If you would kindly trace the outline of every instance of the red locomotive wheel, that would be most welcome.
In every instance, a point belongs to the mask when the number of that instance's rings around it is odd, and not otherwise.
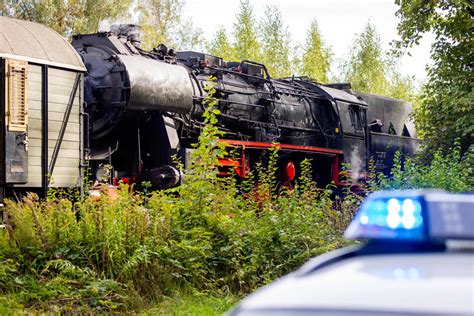
[[[283,178],[288,182],[290,182],[294,180],[296,175],[296,168],[294,163],[292,162],[294,161],[288,161],[285,166],[283,172]]]

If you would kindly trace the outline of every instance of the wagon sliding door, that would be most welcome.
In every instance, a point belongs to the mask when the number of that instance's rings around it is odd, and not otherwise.
[[[44,65],[28,64],[28,122],[27,126],[28,136],[28,173],[27,182],[16,186],[45,189],[49,186],[66,187],[79,187],[82,179],[81,165],[82,145],[82,135],[80,125],[80,112],[82,96],[82,88],[80,84],[74,99],[70,114],[67,120],[66,128],[63,139],[60,145],[53,174],[48,171],[54,149],[57,145],[59,131],[65,118],[65,113],[72,90],[77,72],[69,71],[51,67]]]
[[[48,73],[48,166],[52,166],[51,162],[54,158],[54,168],[49,182],[50,186],[61,187],[78,187],[81,183],[81,164],[82,146],[81,119],[80,112],[82,96],[82,85],[79,84],[71,107],[69,116],[65,115],[68,108],[68,103],[72,93],[74,94],[74,86],[76,75],[83,76],[75,72],[62,70],[53,68],[49,68]],[[60,133],[61,127],[65,128],[64,134],[60,137]],[[59,149],[57,156],[53,158],[55,148]]]

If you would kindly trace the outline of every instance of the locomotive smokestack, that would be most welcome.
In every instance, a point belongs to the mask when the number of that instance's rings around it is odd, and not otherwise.
[[[120,38],[125,38],[132,43],[135,47],[140,47],[141,43],[140,39],[141,31],[140,33],[141,28],[140,26],[133,24],[113,24],[110,29],[110,33]]]

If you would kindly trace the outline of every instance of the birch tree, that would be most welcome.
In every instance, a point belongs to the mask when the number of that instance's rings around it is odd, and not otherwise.
[[[321,83],[329,83],[328,75],[330,70],[331,58],[331,53],[329,48],[325,44],[322,39],[322,36],[317,21],[313,20],[307,33],[306,41],[302,53],[301,64],[298,66],[299,74],[303,76],[307,76]]]
[[[260,32],[262,52],[262,61],[266,66],[271,76],[277,78],[290,76],[293,74],[292,69],[292,65],[290,59],[290,34],[287,27],[285,25],[280,10],[275,6],[267,6],[265,9],[264,17],[260,25]]]

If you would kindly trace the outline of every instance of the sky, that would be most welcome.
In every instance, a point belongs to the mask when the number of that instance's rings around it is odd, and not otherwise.
[[[361,32],[369,20],[375,25],[385,49],[390,49],[389,43],[397,37],[397,28],[398,19],[395,15],[397,8],[393,0],[251,0],[256,18],[263,17],[264,9],[267,5],[278,5],[290,33],[293,44],[304,44],[307,30],[313,19],[317,19],[325,43],[331,47],[336,62],[345,58],[354,39],[355,34]],[[199,27],[203,32],[204,37],[209,40],[212,38],[218,26],[223,25],[230,34],[233,30],[233,26],[239,7],[239,0],[187,0],[183,14],[186,18],[191,18],[195,27]],[[434,37],[429,33],[418,47],[410,50],[411,57],[405,54],[400,63],[400,71],[406,75],[414,76],[416,81],[421,82],[426,78],[425,65],[430,62],[430,47]]]

